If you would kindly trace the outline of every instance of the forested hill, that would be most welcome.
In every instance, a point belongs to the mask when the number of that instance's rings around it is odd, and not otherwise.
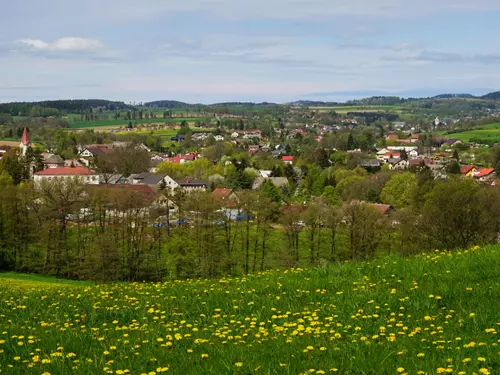
[[[56,115],[58,111],[64,113],[76,113],[98,107],[108,110],[114,110],[127,109],[132,107],[123,102],[98,99],[79,99],[77,100],[57,100],[34,102],[22,102],[0,103],[0,113],[7,113],[16,116],[25,116],[38,115],[39,113],[52,112]]]
[[[194,105],[179,101],[171,100],[159,100],[157,101],[147,102],[143,104],[146,107],[168,108],[174,109],[175,108],[186,108]]]
[[[498,92],[493,92],[485,95],[481,97],[482,99],[491,100],[499,100],[500,98],[500,91],[496,91]]]

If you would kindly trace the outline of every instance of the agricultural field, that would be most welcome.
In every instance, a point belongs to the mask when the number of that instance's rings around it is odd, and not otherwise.
[[[465,142],[469,142],[472,139],[481,139],[496,142],[500,141],[500,123],[495,123],[487,125],[480,127],[481,129],[467,131],[449,134],[444,135],[448,138],[454,138],[459,139]]]
[[[125,127],[129,124],[129,120],[122,120],[105,120],[101,121],[79,122],[70,122],[70,128],[75,129],[89,128],[108,127]],[[210,119],[207,117],[180,117],[176,118],[170,118],[166,119],[160,118],[152,119],[130,120],[134,126],[138,124],[152,124],[179,123],[185,120],[189,123],[193,123],[193,124],[197,121],[205,121]]]
[[[498,335],[500,328],[500,246],[492,246],[454,252],[436,252],[405,258],[393,256],[370,262],[346,263],[310,270],[269,271],[247,277],[210,280],[170,281],[162,283],[122,283],[94,285],[87,282],[67,282],[39,277],[10,274],[0,276],[0,372],[13,375],[28,374],[62,375],[71,374],[327,374],[498,374],[500,370]]]
[[[342,106],[320,107],[308,107],[313,110],[318,110],[321,112],[328,112],[333,110],[340,114],[346,114],[349,112],[368,112],[391,111],[401,111],[407,108],[403,106],[373,106],[368,105],[364,106]]]

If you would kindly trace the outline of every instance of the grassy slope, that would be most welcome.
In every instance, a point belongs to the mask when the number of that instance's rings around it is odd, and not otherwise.
[[[26,289],[10,288],[0,280],[0,370],[9,374],[69,374],[125,373],[138,374],[167,369],[174,374],[268,374],[329,373],[350,374],[434,374],[444,372],[459,374],[500,373],[500,363],[497,331],[500,327],[500,246],[452,253],[432,253],[409,258],[389,257],[369,263],[349,263],[313,270],[274,271],[238,279],[186,281],[157,284],[120,284],[96,286],[75,286],[38,290],[29,285]],[[42,364],[42,359],[49,359],[51,363]]]
[[[447,134],[446,137],[451,138],[456,138],[466,142],[469,142],[473,138],[487,139],[489,140],[500,141],[500,123],[494,123],[496,124],[491,124],[481,127],[481,130],[473,130],[451,134]]]

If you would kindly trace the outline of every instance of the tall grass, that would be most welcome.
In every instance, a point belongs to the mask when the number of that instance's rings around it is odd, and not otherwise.
[[[141,283],[100,285],[69,285],[37,280],[11,287],[5,280],[23,278],[12,274],[0,278],[0,370],[6,374],[154,374],[166,372],[174,374],[437,374],[500,374],[500,362],[497,331],[500,324],[500,246],[491,246],[453,253],[439,252],[408,258],[393,256],[371,262],[348,263],[308,270],[272,271],[242,278],[179,281],[160,284]],[[35,285],[52,285],[41,289]]]

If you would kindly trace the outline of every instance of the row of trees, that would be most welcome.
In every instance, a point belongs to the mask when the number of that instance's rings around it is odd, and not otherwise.
[[[84,186],[75,180],[57,180],[34,187],[30,184],[15,185],[4,172],[0,177],[0,269],[51,274],[67,277],[106,280],[162,280],[168,278],[214,277],[243,274],[279,267],[315,266],[347,260],[365,259],[393,251],[412,253],[439,248],[445,249],[466,248],[472,245],[496,242],[500,227],[500,195],[497,188],[485,188],[471,180],[453,180],[429,184],[426,179],[416,179],[413,199],[396,213],[383,214],[378,206],[354,200],[332,205],[326,197],[312,199],[305,205],[283,204],[273,185],[265,183],[259,191],[239,191],[236,199],[222,200],[207,192],[187,193],[165,189],[157,195],[144,190],[119,187]]]

